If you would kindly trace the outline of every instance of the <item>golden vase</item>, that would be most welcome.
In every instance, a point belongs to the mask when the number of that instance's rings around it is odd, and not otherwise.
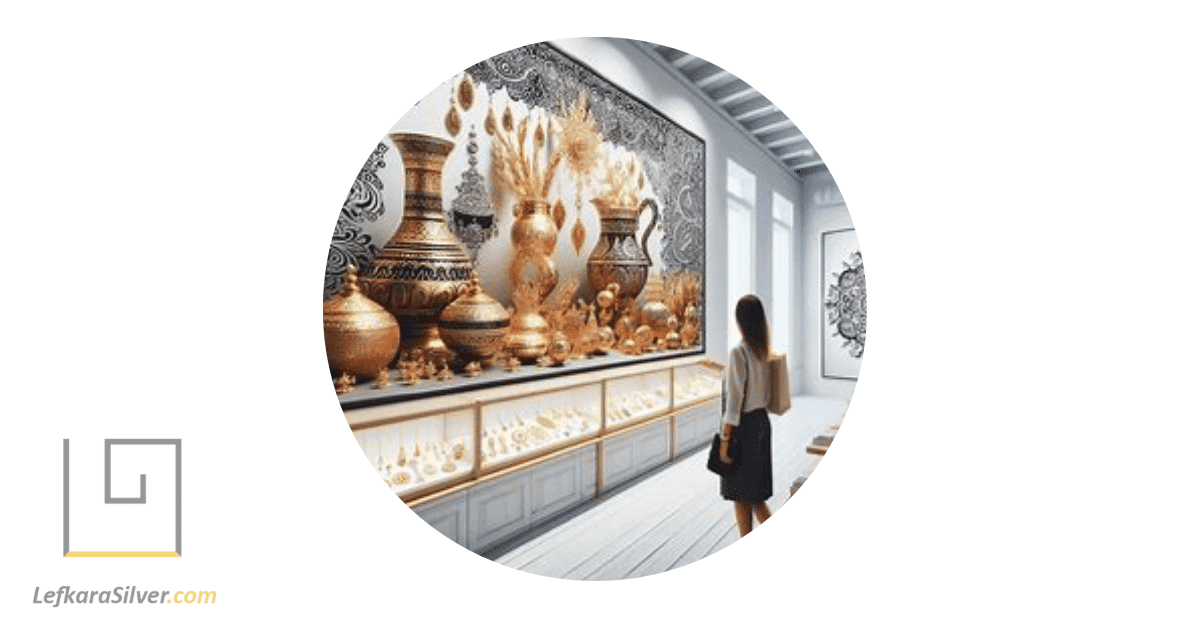
[[[399,322],[404,350],[420,349],[427,357],[447,357],[449,353],[438,332],[438,316],[445,307],[468,289],[473,269],[469,256],[446,222],[442,198],[442,173],[445,162],[454,145],[451,141],[418,134],[396,133],[391,136],[401,155],[405,171],[404,216],[395,233],[377,256],[364,278],[367,294],[394,315]]]
[[[391,362],[397,353],[400,342],[400,331],[396,319],[382,307],[360,292],[355,267],[350,264],[342,291],[324,302],[323,307],[324,335],[328,360],[335,374],[348,374],[352,376],[375,376]]]
[[[644,199],[637,207],[613,205],[604,199],[595,198],[590,201],[596,206],[600,216],[600,237],[587,262],[588,281],[594,291],[599,292],[613,282],[619,286],[619,298],[623,301],[636,299],[645,285],[649,268],[652,264],[648,249],[649,236],[659,220],[658,204],[651,198]],[[648,205],[652,210],[652,220],[641,236],[639,247],[637,228],[640,216]]]
[[[545,354],[550,341],[547,334],[550,329],[548,322],[538,312],[538,307],[544,298],[550,294],[558,283],[558,273],[551,256],[557,243],[558,230],[550,213],[550,205],[547,201],[526,199],[518,202],[514,208],[515,218],[511,230],[514,252],[509,272],[515,310],[506,347],[512,355],[526,362],[535,360]]]

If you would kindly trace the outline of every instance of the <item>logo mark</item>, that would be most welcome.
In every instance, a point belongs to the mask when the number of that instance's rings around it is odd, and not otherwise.
[[[68,557],[181,557],[181,439],[104,439],[104,470],[103,505],[124,507],[128,505],[147,506],[143,511],[112,513],[117,521],[109,523],[109,529],[130,527],[131,520],[141,525],[162,527],[171,516],[169,489],[164,493],[161,478],[157,483],[158,493],[147,492],[147,474],[139,473],[139,490],[136,497],[113,496],[113,446],[171,446],[174,450],[174,506],[173,510],[174,530],[174,551],[160,549],[156,551],[121,550],[87,551],[71,550],[71,493],[70,440],[63,439],[63,556]],[[77,495],[77,511],[81,503],[91,518],[101,512],[99,499],[90,499],[86,495]],[[88,534],[89,541],[96,542],[97,536],[103,537],[106,530],[102,527]],[[153,464],[139,458],[138,464]],[[128,453],[133,450],[119,449]]]

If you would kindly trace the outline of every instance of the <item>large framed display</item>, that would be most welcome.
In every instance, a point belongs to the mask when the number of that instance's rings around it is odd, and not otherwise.
[[[821,237],[822,285],[825,291],[821,351],[822,378],[857,380],[865,347],[867,316],[866,282],[861,252],[854,229],[842,229],[823,233]]]
[[[357,176],[341,210],[330,245],[324,281],[326,342],[332,375],[345,410],[537,381],[705,352],[705,141],[548,42],[512,50],[475,64],[422,99],[375,148]],[[614,387],[607,414],[591,421],[635,422],[670,401],[670,379]],[[505,457],[480,441],[474,453],[495,462]],[[574,429],[583,430],[583,418],[575,417]]]

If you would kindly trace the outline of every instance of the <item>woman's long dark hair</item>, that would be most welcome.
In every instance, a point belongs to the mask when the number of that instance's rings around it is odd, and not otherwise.
[[[744,339],[757,357],[761,360],[765,360],[769,352],[769,331],[763,306],[759,298],[753,294],[744,296],[738,301],[735,311],[735,318]]]

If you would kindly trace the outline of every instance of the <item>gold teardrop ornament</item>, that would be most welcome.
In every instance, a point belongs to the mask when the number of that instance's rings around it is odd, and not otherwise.
[[[447,113],[444,122],[446,130],[452,137],[458,135],[461,130],[461,119],[456,108],[452,105],[450,109]]]
[[[472,107],[474,100],[474,87],[471,79],[469,75],[464,75],[458,85],[457,96],[459,104],[464,111],[468,110]]]
[[[536,129],[534,135],[534,149],[539,151],[543,149],[546,141],[546,135],[543,126],[540,122],[536,125]]]
[[[501,125],[504,131],[508,132],[512,132],[514,127],[514,120],[510,105],[506,105],[504,113],[502,114]]]
[[[552,217],[556,226],[556,230],[560,230],[565,222],[566,209],[560,198],[553,207]]]
[[[496,130],[496,122],[494,112],[489,106],[487,115],[484,124],[484,131],[490,136],[495,134]]]
[[[578,215],[571,233],[571,239],[576,255],[579,255],[583,246],[586,235],[586,231]]]

